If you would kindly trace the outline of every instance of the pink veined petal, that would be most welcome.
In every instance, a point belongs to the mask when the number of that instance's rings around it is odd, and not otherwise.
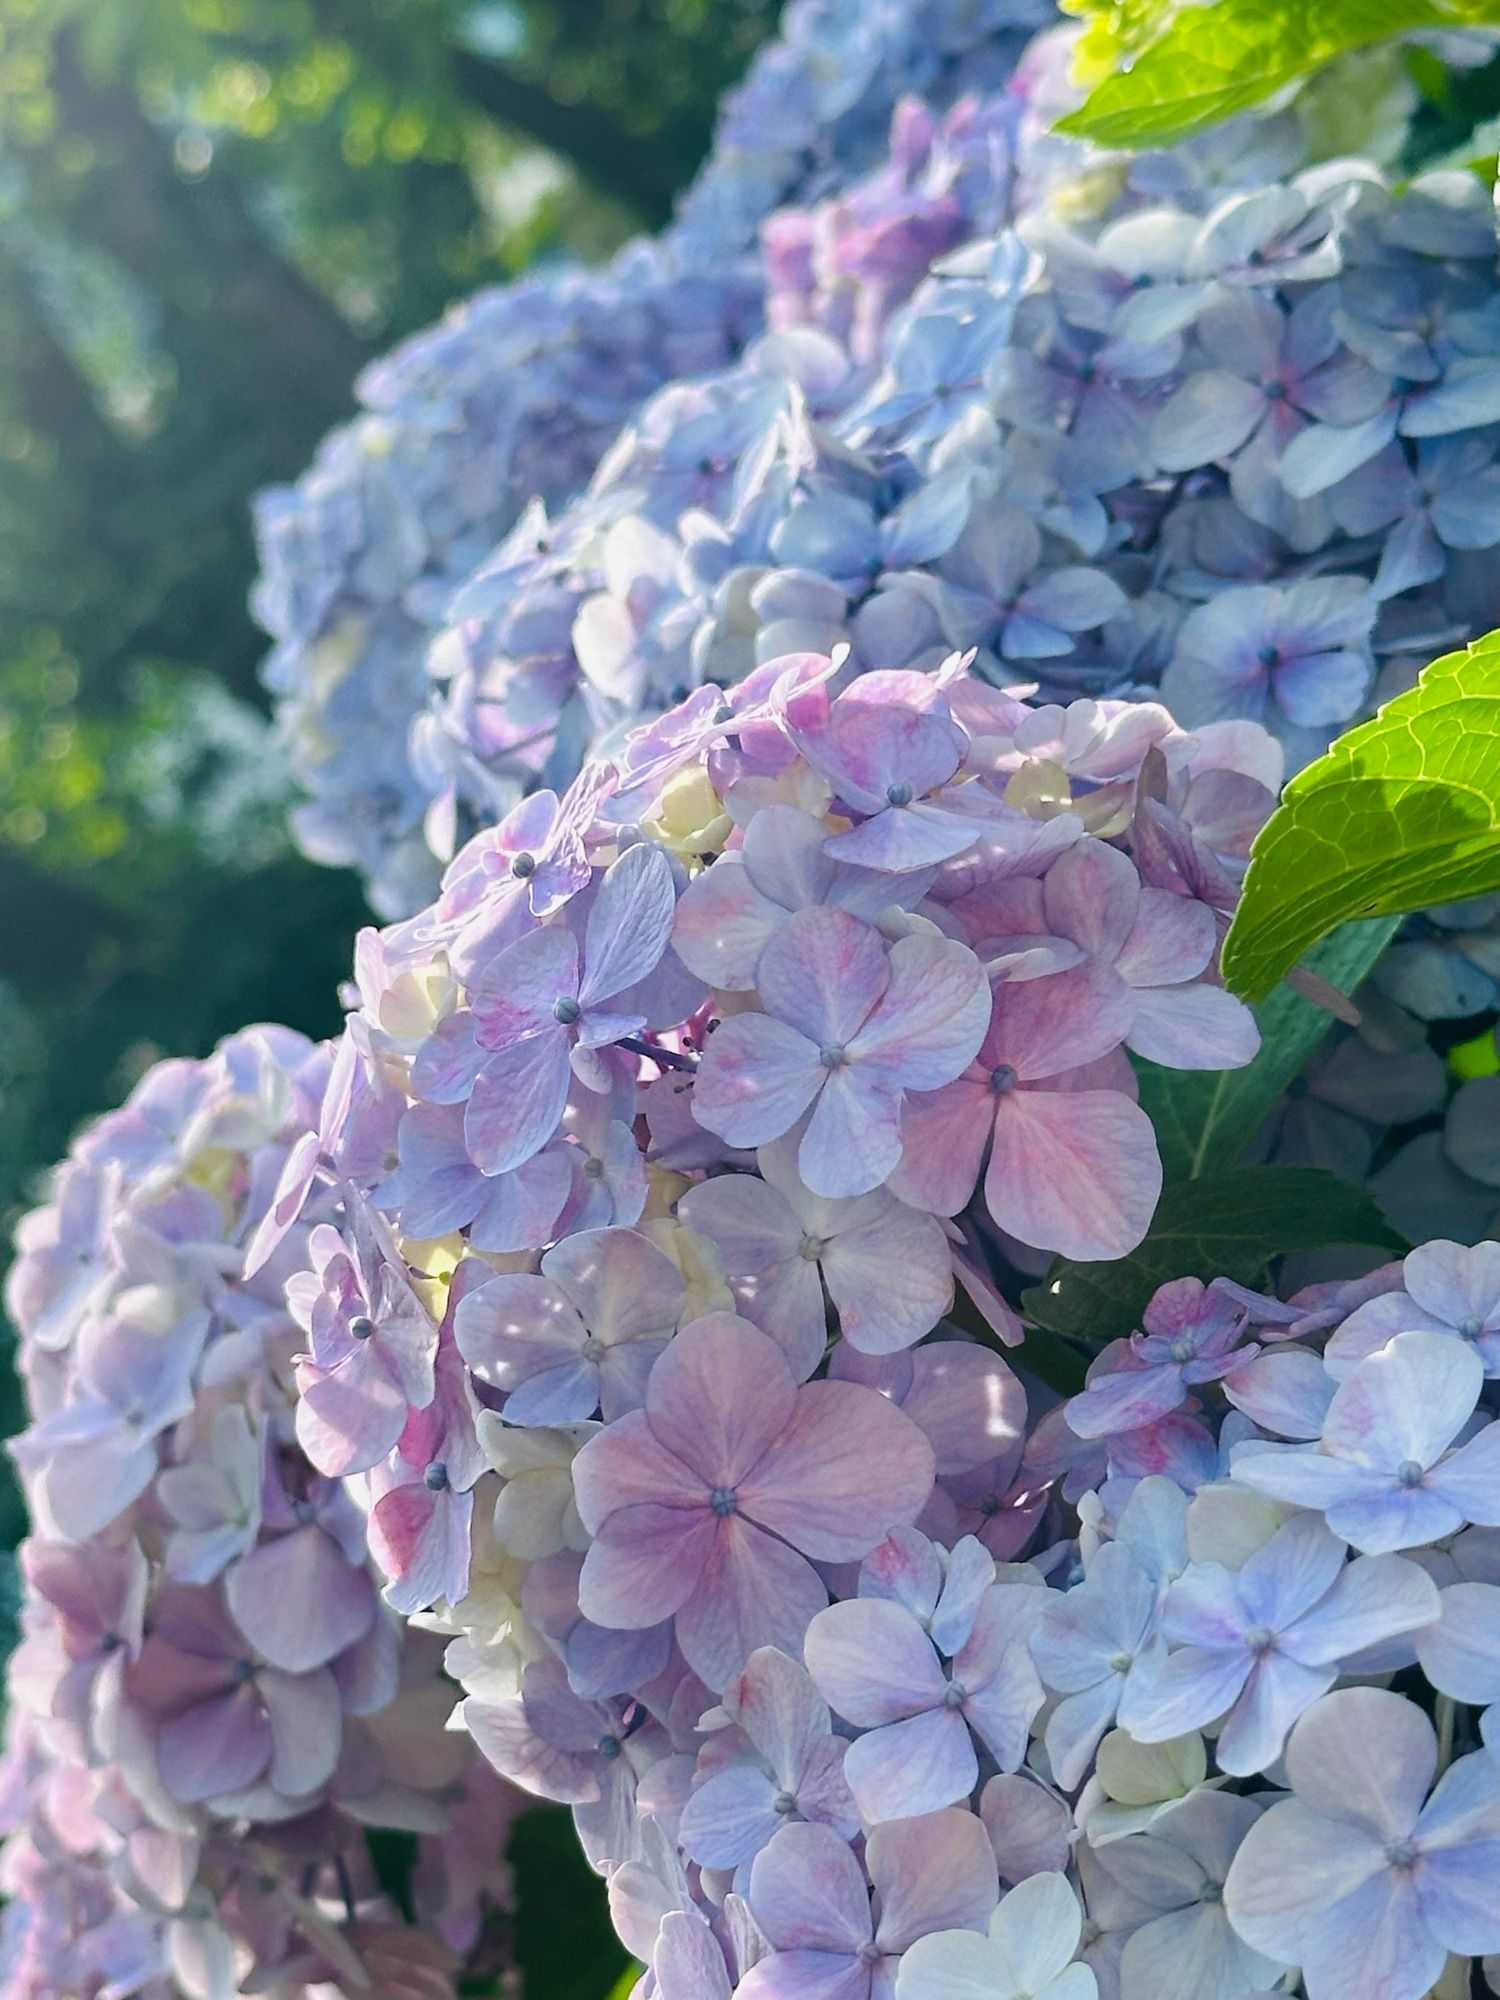
[[[841,1199],[867,1193],[879,1186],[899,1163],[902,1149],[900,1117],[902,1092],[898,1083],[868,1065],[849,1063],[828,1073],[798,1147],[798,1168],[808,1188],[818,1195]]]
[[[799,1031],[768,1015],[744,1014],[726,1018],[710,1041],[692,1093],[692,1112],[698,1123],[734,1146],[756,1146],[774,1140],[790,1130],[819,1093],[829,1073],[819,1060],[819,1048]]]
[[[689,886],[679,903],[671,940],[679,956],[690,971],[720,990],[741,990],[752,988],[761,952],[787,918],[788,911],[757,888],[740,855],[724,854]],[[764,812],[751,825],[759,825]]]
[[[986,1203],[996,1223],[1023,1243],[1083,1261],[1127,1255],[1146,1235],[1161,1190],[1162,1171],[1151,1121],[1141,1109],[1115,1091],[1014,1091],[998,1101],[990,1163],[985,1176]]]
[[[1168,1742],[1221,1716],[1240,1696],[1253,1664],[1248,1650],[1210,1652],[1196,1646],[1184,1646],[1132,1676],[1120,1701],[1120,1725],[1142,1743]]]
[[[788,1951],[776,1951],[756,1962],[735,1989],[735,2000],[872,2000],[872,1969],[845,1952],[831,1952],[798,1947]]]
[[[843,862],[896,874],[931,867],[959,855],[976,844],[984,830],[983,822],[918,798],[905,806],[889,806],[864,822],[827,840],[827,853]]]
[[[1412,1876],[1389,1870],[1330,1908],[1313,1933],[1303,1960],[1304,1979],[1309,1991],[1329,2000],[1406,2000],[1406,1996],[1427,1995],[1441,1974],[1448,1954],[1425,1924]]]
[[[893,1200],[870,1224],[835,1236],[825,1244],[820,1262],[845,1340],[868,1353],[887,1353],[909,1347],[933,1328],[951,1303],[953,1292],[952,1265],[946,1238],[935,1220]]]
[[[845,1758],[845,1777],[866,1822],[900,1820],[949,1806],[967,1798],[978,1782],[978,1759],[968,1727],[957,1709],[937,1705],[913,1716],[867,1731],[851,1744]]]
[[[226,1600],[236,1621],[257,1651],[273,1665],[290,1673],[304,1673],[325,1664],[367,1632],[375,1616],[375,1598],[365,1568],[351,1565],[335,1542],[315,1523],[308,1523],[287,1535],[263,1543],[231,1567],[225,1579]]]
[[[745,830],[741,855],[751,883],[762,895],[776,903],[778,923],[793,910],[840,900],[833,892],[841,877],[848,876],[826,856],[827,827],[822,819],[793,806],[774,802],[756,813]],[[686,893],[692,896],[696,883]]]
[[[1392,1468],[1409,1459],[1430,1468],[1473,1411],[1483,1387],[1484,1365],[1473,1349],[1447,1335],[1416,1331],[1401,1334],[1357,1366],[1334,1393],[1322,1437],[1327,1448],[1366,1464]]]
[[[632,1411],[589,1438],[573,1461],[572,1474],[580,1518],[590,1533],[597,1533],[605,1519],[614,1511],[646,1504],[657,1504],[690,1512],[707,1506],[711,1484],[656,1438],[643,1411]]]
[[[1277,1803],[1250,1828],[1235,1855],[1225,1885],[1225,1907],[1236,1930],[1252,1948],[1283,1964],[1300,1964],[1335,1906],[1373,1884],[1383,1888],[1390,1873],[1381,1841],[1367,1831],[1325,1819],[1295,1798]]]
[[[685,1912],[673,1911],[663,1917],[652,1961],[659,2000],[732,2000],[732,1988],[724,1954],[709,1928],[700,1918]]]
[[[1125,1043],[1134,1053],[1167,1067],[1184,1070],[1240,1068],[1252,1061],[1260,1048],[1260,1035],[1253,1013],[1245,1004],[1224,990],[1204,983],[1136,989],[1135,1014]]]
[[[305,1358],[296,1365],[298,1396],[295,1421],[297,1439],[313,1465],[329,1477],[341,1477],[373,1467],[395,1447],[410,1414],[405,1394],[384,1372],[369,1366],[356,1373],[346,1365],[326,1371]]]
[[[800,1031],[816,1048],[842,1047],[851,1041],[886,989],[891,975],[886,945],[879,932],[860,919],[836,907],[820,906],[795,912],[763,951],[757,975],[757,986],[767,1013]]]
[[[651,1431],[661,1445],[702,1478],[707,1487],[742,1488],[792,1421],[799,1395],[781,1352],[768,1336],[733,1315],[718,1312],[694,1321],[671,1341],[653,1370],[646,1405]]]
[[[647,1503],[613,1511],[599,1528],[585,1556],[579,1580],[579,1609],[592,1623],[615,1629],[645,1629],[673,1615],[692,1597],[713,1557],[723,1524],[705,1507],[692,1510]]]
[[[1439,1240],[1425,1243],[1409,1253],[1403,1264],[1404,1287],[1418,1306],[1455,1328],[1472,1316],[1484,1323],[1500,1318],[1500,1244],[1490,1239],[1470,1247]]]
[[[554,1005],[561,997],[575,998],[578,992],[579,956],[576,938],[562,925],[533,930],[493,958],[477,978],[469,997],[480,1045],[492,1052],[556,1028]]]
[[[818,1561],[850,1561],[869,1553],[892,1529],[913,1522],[931,1494],[936,1465],[930,1442],[905,1413],[879,1394],[854,1383],[821,1380],[800,1388],[789,1420],[737,1488],[743,1512]]]
[[[1328,1691],[1336,1677],[1334,1668],[1312,1668],[1278,1652],[1256,1662],[1242,1693],[1220,1733],[1215,1755],[1221,1769],[1235,1776],[1247,1776],[1267,1770],[1281,1752],[1290,1729],[1311,1704]]]
[[[966,1206],[974,1191],[993,1123],[994,1099],[986,1081],[965,1076],[938,1091],[907,1096],[901,1111],[902,1158],[888,1181],[892,1192],[913,1206],[940,1216],[954,1215]]]
[[[464,1115],[465,1141],[474,1162],[485,1174],[498,1175],[522,1166],[558,1132],[572,1076],[566,1035],[555,1025],[490,1056],[477,1076]]]
[[[556,1284],[543,1277],[527,1273],[500,1274],[475,1287],[460,1300],[454,1315],[454,1333],[461,1356],[481,1382],[509,1391],[541,1369],[576,1359],[588,1331],[570,1301]]]
[[[1334,1386],[1320,1356],[1298,1347],[1265,1350],[1224,1380],[1223,1389],[1227,1400],[1265,1430],[1284,1439],[1309,1440],[1320,1437]]]
[[[331,1776],[337,1762],[341,1739],[341,1702],[338,1683],[326,1668],[310,1673],[290,1675],[274,1669],[263,1669],[256,1679],[271,1724],[272,1758],[268,1776],[276,1789],[290,1798],[315,1792]]]
[[[1430,1721],[1414,1704],[1386,1689],[1358,1687],[1337,1690],[1316,1705],[1294,1730],[1287,1751],[1287,1773],[1298,1796],[1309,1810],[1358,1828],[1380,1841],[1406,1837],[1414,1826],[1437,1767],[1437,1742]]]
[[[971,1812],[950,1809],[878,1826],[868,1835],[865,1867],[880,1896],[880,1917],[875,1939],[891,1956],[903,1952],[923,1934],[947,1929],[983,1929],[998,1900],[998,1876],[995,1855],[983,1822]]]
[[[826,1740],[831,1726],[828,1709],[800,1665],[778,1649],[768,1646],[756,1650],[725,1696],[724,1706],[778,1775],[791,1774]]]
[[[194,1705],[181,1715],[162,1724],[157,1740],[157,1765],[162,1784],[174,1798],[189,1804],[237,1791],[253,1783],[264,1771],[272,1753],[272,1730],[253,1685],[247,1685]]]
[[[917,934],[900,937],[891,948],[889,985],[849,1047],[850,1059],[860,1067],[878,1065],[909,1090],[934,1090],[956,1079],[977,1054],[991,1021],[991,994],[982,964],[968,947],[950,939]]]
[[[546,1276],[564,1289],[588,1330],[601,1340],[616,1341],[671,1332],[680,1311],[684,1293],[682,1276],[670,1257],[647,1237],[633,1229],[609,1228],[575,1232],[549,1251],[543,1261]]]
[[[967,1342],[941,1341],[926,1345],[912,1353],[913,1381],[901,1404],[933,1444],[939,1477],[965,1472],[1012,1453],[1019,1457],[1026,1419],[1027,1401],[1023,1385],[999,1356]]]
[[[1151,1424],[1180,1406],[1188,1397],[1180,1368],[1170,1363],[1139,1368],[1122,1368],[1100,1375],[1066,1404],[1063,1415],[1069,1429],[1082,1438],[1103,1437]]]
[[[476,1023],[473,1015],[462,1011],[442,1019],[423,1042],[412,1064],[412,1087],[425,1102],[441,1105],[465,1102],[487,1054],[475,1038]]]
[[[1138,922],[1142,891],[1137,869],[1127,855],[1097,839],[1086,837],[1061,854],[1042,881],[1043,911],[1046,929],[1079,944],[1089,955],[1112,964],[1126,947]],[[1212,913],[1204,909],[1210,925],[1210,945],[1202,960],[1205,965],[1212,949],[1213,927]],[[1170,895],[1166,900],[1187,910],[1187,900]]]
[[[773,1947],[780,1951],[807,1949],[854,1955],[871,1937],[868,1895],[863,1872],[846,1842],[826,1828],[799,1824],[784,1828],[756,1859],[749,1884],[751,1909]]]
[[[717,1691],[743,1669],[754,1650],[769,1644],[794,1654],[800,1651],[809,1620],[826,1604],[827,1590],[814,1570],[799,1554],[739,1515],[723,1520],[693,1593],[677,1612],[676,1635],[684,1659],[704,1683]]]
[[[940,1705],[946,1682],[930,1639],[908,1609],[888,1598],[846,1599],[819,1612],[809,1627],[803,1653],[819,1692],[844,1719],[861,1729],[883,1726]]]
[[[996,990],[994,1022],[983,1053],[988,1064],[1010,1066],[1023,1081],[1035,1081],[1075,1069],[1108,1054],[1123,1041],[1130,1028],[1134,1003],[1130,992],[1113,969],[1092,962],[1038,979],[1003,983]]]
[[[586,1009],[596,1006],[645,978],[658,965],[670,937],[676,904],[676,891],[670,862],[664,849],[643,841],[620,856],[605,873],[586,924],[583,979],[576,993]]]
[[[757,1764],[743,1761],[713,1773],[690,1793],[679,1822],[679,1840],[686,1854],[706,1867],[738,1868],[752,1860],[785,1821],[774,1809],[774,1784]]]
[[[1156,987],[1195,979],[1208,969],[1219,937],[1214,911],[1205,903],[1148,886],[1142,890],[1136,916],[1115,961],[1116,971],[1133,987]]]
[[[1500,1425],[1491,1422],[1484,1430],[1432,1469],[1426,1483],[1433,1493],[1456,1508],[1467,1521],[1484,1526],[1500,1526]]]
[[[891,785],[907,786],[914,797],[935,789],[956,774],[964,746],[964,735],[946,716],[889,703],[864,700],[857,689],[837,700],[823,729],[796,732],[800,749],[841,798],[867,814],[885,807]]]
[[[1301,1662],[1317,1665],[1334,1665],[1374,1645],[1405,1632],[1442,1628],[1435,1624],[1447,1603],[1428,1574],[1415,1563],[1394,1555],[1361,1556],[1344,1567],[1329,1594],[1284,1636],[1283,1649]],[[1500,1611],[1500,1594],[1497,1590],[1493,1605]],[[1458,1584],[1459,1591],[1482,1587]],[[1497,1634],[1496,1652],[1500,1659],[1500,1638]]]

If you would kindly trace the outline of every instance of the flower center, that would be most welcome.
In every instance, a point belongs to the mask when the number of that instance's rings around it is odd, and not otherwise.
[[[618,1737],[612,1734],[606,1734],[600,1738],[596,1746],[598,1754],[610,1761],[617,1759],[622,1753],[622,1746]]]
[[[537,866],[535,857],[529,852],[524,850],[519,852],[511,859],[509,871],[512,877],[518,880],[526,880],[534,874]]]
[[[233,1663],[232,1671],[234,1680],[241,1686],[249,1684],[255,1677],[255,1666],[253,1662],[245,1658],[241,1658]]]
[[[1008,1094],[1018,1083],[1018,1075],[1014,1067],[1008,1064],[1000,1064],[991,1071],[989,1082],[991,1090],[998,1095]]]
[[[1408,1837],[1391,1841],[1385,1848],[1385,1857],[1391,1866],[1398,1869],[1409,1869],[1417,1859],[1417,1849],[1414,1841]]]
[[[869,1941],[860,1946],[856,1955],[859,1962],[863,1965],[872,1967],[880,1963],[884,1955],[876,1943]]]
[[[845,1049],[839,1045],[826,1045],[820,1051],[819,1059],[822,1066],[831,1072],[848,1065],[848,1059]]]
[[[1223,1897],[1223,1884],[1213,1881],[1206,1881],[1201,1887],[1198,1898],[1200,1904],[1212,1906],[1222,1903]]]
[[[1420,1462],[1410,1458],[1401,1462],[1396,1469],[1396,1477],[1399,1484],[1406,1489],[1414,1488],[1420,1484],[1424,1476],[1425,1469]]]
[[[943,1706],[950,1709],[960,1708],[966,1700],[966,1692],[962,1685],[955,1680],[950,1680],[945,1687],[942,1698]]]
[[[1120,1651],[1110,1656],[1108,1664],[1113,1672],[1122,1674],[1128,1671],[1134,1664],[1134,1657],[1130,1652]]]
[[[1275,402],[1285,399],[1288,392],[1285,384],[1279,381],[1272,381],[1265,384],[1263,392],[1267,400]]]
[[[721,1486],[712,1489],[709,1502],[711,1510],[716,1516],[722,1519],[728,1518],[738,1513],[738,1503],[735,1491],[731,1488]]]
[[[1280,663],[1281,655],[1279,648],[1271,644],[1266,644],[1259,648],[1256,658],[1263,667],[1272,668]]]
[[[590,1156],[583,1165],[583,1172],[585,1177],[594,1181],[602,1180],[606,1173],[606,1167],[603,1160]]]
[[[794,1794],[785,1790],[779,1790],[772,1799],[772,1808],[775,1813],[781,1816],[789,1816],[797,1810],[797,1800]]]
[[[580,1003],[576,997],[565,995],[556,1000],[552,1009],[554,1020],[560,1025],[571,1026],[580,1019],[582,1010]]]
[[[1269,1628],[1261,1623],[1248,1628],[1243,1635],[1245,1647],[1256,1657],[1264,1656],[1275,1650],[1276,1634]]]
[[[607,1343],[591,1334],[585,1338],[581,1348],[582,1358],[588,1362],[600,1362],[607,1352]]]
[[[909,783],[903,781],[893,783],[887,786],[885,796],[888,804],[893,807],[903,807],[910,804],[913,796],[913,790]]]
[[[447,1489],[450,1483],[448,1470],[444,1462],[434,1461],[428,1465],[423,1474],[423,1483],[428,1490],[436,1493]]]
[[[824,1247],[823,1241],[809,1234],[803,1236],[799,1245],[799,1254],[802,1259],[809,1262],[815,1262],[821,1257]]]
[[[349,1332],[355,1338],[362,1341],[371,1338],[376,1330],[374,1320],[367,1315],[358,1315],[349,1321]]]
[[[1467,1341],[1473,1341],[1478,1339],[1484,1331],[1484,1323],[1478,1316],[1468,1316],[1460,1322],[1458,1330],[1461,1336]]]
[[[1194,1344],[1191,1336],[1183,1335],[1173,1342],[1170,1349],[1171,1360],[1181,1364],[1190,1361],[1194,1355]]]

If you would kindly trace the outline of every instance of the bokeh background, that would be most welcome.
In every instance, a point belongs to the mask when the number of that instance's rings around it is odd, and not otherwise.
[[[773,0],[0,0],[0,1244],[82,1119],[114,1104],[159,1056],[205,1054],[223,1033],[265,1017],[320,1035],[338,1024],[337,989],[365,911],[354,879],[302,861],[284,834],[287,782],[256,676],[267,643],[249,614],[251,494],[304,468],[321,434],[352,411],[359,368],[466,293],[553,258],[603,256],[635,231],[659,225],[707,148],[716,100],[776,21]],[[524,1892],[569,1865],[573,1844],[540,1828],[519,1856],[529,1993],[601,1995],[620,1962],[612,1938],[556,1935],[557,1901]],[[7,1558],[23,1527],[9,1471],[0,1476],[0,1650],[7,1646],[14,1599]],[[8,1354],[0,1359],[0,1434],[21,1421]]]

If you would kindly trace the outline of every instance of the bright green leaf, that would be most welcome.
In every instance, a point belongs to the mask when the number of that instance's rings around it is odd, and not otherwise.
[[[1100,1346],[1139,1327],[1142,1310],[1159,1284],[1175,1278],[1227,1276],[1250,1285],[1261,1283],[1272,1261],[1282,1255],[1359,1244],[1400,1254],[1407,1246],[1386,1220],[1368,1192],[1318,1168],[1271,1166],[1243,1169],[1199,1179],[1164,1191],[1149,1236],[1130,1257],[1108,1263],[1056,1263],[1045,1279],[1022,1296],[1023,1309],[1037,1328]]]
[[[1247,109],[1341,54],[1391,37],[1425,29],[1492,24],[1500,20],[1497,0],[1214,0],[1212,5],[1186,6],[1171,16],[1162,32],[1122,68],[1096,85],[1080,109],[1061,121],[1058,129],[1111,146],[1133,147],[1169,144]]]
[[[1282,1093],[1304,1067],[1333,1025],[1332,1016],[1282,983],[1255,1009],[1262,1038],[1262,1049],[1253,1063],[1233,1071],[1172,1071],[1144,1061],[1138,1064],[1141,1101],[1156,1129],[1166,1181],[1170,1185],[1234,1166]],[[1309,958],[1309,968],[1346,995],[1352,993],[1374,964],[1396,929],[1397,918],[1347,925],[1325,941]]]
[[[1500,633],[1492,633],[1465,650],[1434,662],[1413,689],[1389,703],[1376,717],[1347,733],[1287,785],[1281,803],[1254,843],[1247,879],[1223,952],[1224,979],[1234,991],[1252,999],[1262,996],[1312,946],[1347,919],[1399,914],[1500,889]]]

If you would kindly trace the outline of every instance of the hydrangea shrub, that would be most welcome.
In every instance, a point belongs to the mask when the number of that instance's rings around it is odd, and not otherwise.
[[[198,2000],[268,1989],[451,1995],[462,1964],[502,1973],[486,1935],[510,1902],[503,1847],[520,1796],[442,1724],[447,1710],[439,1642],[405,1625],[383,1602],[351,1490],[314,1469],[296,1440],[295,1357],[304,1339],[289,1310],[320,1228],[311,1209],[251,1278],[244,1259],[289,1152],[317,1118],[329,1053],[282,1028],[253,1028],[225,1043],[208,1062],[163,1062],[75,1144],[49,1202],[22,1222],[6,1300],[19,1333],[31,1424],[14,1445],[32,1521],[20,1558],[25,1594],[21,1643],[10,1664],[4,1790],[5,1986],[15,1996],[179,1994]],[[368,1829],[409,1836],[417,1848],[405,1914],[377,1875]]]

